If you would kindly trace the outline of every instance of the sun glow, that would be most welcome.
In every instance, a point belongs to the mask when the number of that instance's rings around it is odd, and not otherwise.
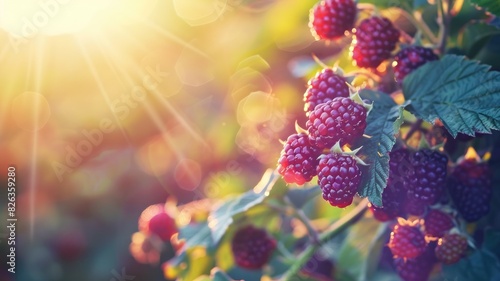
[[[157,0],[134,1],[132,0],[0,0],[0,27],[8,32],[15,37],[31,38],[40,34],[49,35],[71,34],[93,29],[99,29],[111,24],[126,24],[143,18],[151,12]]]

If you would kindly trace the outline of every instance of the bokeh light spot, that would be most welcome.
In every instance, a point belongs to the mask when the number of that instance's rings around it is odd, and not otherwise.
[[[190,159],[181,159],[177,165],[174,172],[174,177],[178,185],[183,189],[191,191],[195,190],[200,184],[201,180],[202,173],[201,166],[197,162]]]
[[[217,20],[225,11],[227,7],[227,0],[174,0],[173,2],[177,15],[181,18],[188,24],[192,26],[197,26],[206,24],[211,23]]]
[[[185,49],[181,54],[178,59],[175,65],[175,69],[178,77],[184,84],[196,87],[201,86],[209,82],[214,79],[213,71],[211,68],[211,62],[206,58],[189,50]]]
[[[274,97],[267,93],[261,91],[257,91],[252,93],[242,100],[238,106],[238,121],[241,126],[247,123],[262,123],[267,121],[271,119],[276,102]]]

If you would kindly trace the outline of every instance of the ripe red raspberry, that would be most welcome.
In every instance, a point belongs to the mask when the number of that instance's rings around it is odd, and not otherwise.
[[[404,78],[410,73],[426,63],[430,61],[439,60],[438,56],[433,53],[432,49],[427,48],[418,46],[411,46],[400,51],[395,55],[393,64],[394,70],[395,78],[398,83],[402,84]]]
[[[356,102],[350,98],[340,97],[319,105],[310,113],[309,118],[306,124],[311,143],[321,148],[329,148],[339,141],[341,142],[341,145],[353,143],[354,141],[362,136],[367,125],[366,118],[368,111],[363,105]]]
[[[165,208],[163,204],[156,204],[148,207],[142,212],[139,218],[138,225],[140,231],[146,234],[154,234],[158,236],[162,241],[170,241],[171,236],[177,232],[175,221],[170,215],[166,213]]]
[[[491,173],[489,167],[486,163],[479,163],[473,159],[463,160],[456,166],[448,183],[448,189],[452,199],[460,214],[466,221],[471,222],[477,221],[482,217],[489,213],[492,192],[491,177]]]
[[[349,97],[349,87],[346,83],[346,80],[341,76],[336,74],[331,68],[326,68],[317,73],[316,76],[309,80],[308,84],[308,88],[304,95],[304,103],[305,101],[304,109],[306,113],[306,116],[309,116],[310,112],[318,105],[332,100],[337,97]]]
[[[317,169],[318,179],[318,183],[322,190],[323,198],[333,206],[341,208],[347,207],[351,204],[360,184],[361,178],[361,171],[358,166],[355,158],[351,155],[334,152],[332,153],[321,156]]]
[[[408,258],[415,258],[421,255],[425,250],[426,243],[424,235],[416,224],[412,223],[408,223],[404,220],[400,220],[398,224],[395,225],[392,232],[391,231],[390,240],[388,245],[395,257]]]
[[[436,261],[437,261],[434,252],[436,242],[430,242],[426,247],[425,252],[421,255],[413,259],[397,258],[394,259],[394,265],[396,270],[401,278],[405,281],[427,281]]]
[[[258,269],[267,263],[276,247],[276,241],[267,235],[269,234],[265,230],[256,228],[252,226],[247,226],[238,230],[233,237],[231,245],[236,264],[245,269]]]
[[[317,40],[324,39],[336,39],[344,36],[345,32],[349,31],[353,28],[357,12],[356,3],[352,0],[323,0],[317,4],[311,9],[309,26],[313,35]]]
[[[278,171],[287,183],[295,183],[299,185],[303,185],[306,182],[310,181],[316,174],[316,167],[318,163],[318,158],[321,152],[321,150],[311,144],[308,136],[304,133],[291,134],[285,143],[278,162]]]
[[[350,52],[353,59],[357,66],[365,68],[375,68],[391,56],[391,52],[394,50],[399,39],[400,33],[387,18],[379,17],[372,17],[362,21],[355,30]]]
[[[435,250],[435,252],[437,259],[445,264],[452,264],[458,262],[462,258],[465,253],[467,249],[467,240],[465,237],[458,234],[447,234],[438,240],[438,244]]]
[[[408,198],[419,202],[424,205],[428,205],[436,203],[438,199],[440,199],[446,186],[447,166],[448,159],[446,155],[429,149],[423,149],[413,153],[410,158],[410,163],[411,167],[407,172],[405,178],[408,191]]]
[[[454,225],[451,216],[441,211],[435,209],[431,209],[427,214],[424,219],[424,223],[425,231],[426,235],[433,237],[443,237],[447,231],[449,231]]]

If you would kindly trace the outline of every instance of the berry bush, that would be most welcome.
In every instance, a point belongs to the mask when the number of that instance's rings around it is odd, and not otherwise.
[[[138,227],[140,234],[147,238],[139,245],[133,241],[131,248],[152,255],[155,262],[160,260],[166,279],[191,280],[454,280],[500,280],[500,216],[498,177],[500,157],[496,130],[500,130],[500,77],[499,66],[483,50],[493,35],[498,34],[500,7],[496,0],[440,0],[432,1],[410,0],[321,0],[302,12],[308,16],[311,35],[331,53],[312,55],[303,82],[303,117],[297,120],[295,131],[282,141],[283,147],[275,168],[270,167],[255,186],[244,193],[220,200],[192,202],[190,209],[170,199],[166,204],[149,206],[141,216]],[[164,255],[172,248],[176,256]],[[178,214],[187,209],[187,218]]]

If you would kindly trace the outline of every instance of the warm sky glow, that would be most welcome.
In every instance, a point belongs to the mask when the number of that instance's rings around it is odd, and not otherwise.
[[[125,0],[0,0],[0,12],[0,27],[15,36],[28,38],[33,37],[39,34],[50,35],[56,35],[80,32],[86,30],[94,28],[101,28],[110,24],[117,23],[127,23],[141,18],[149,13],[157,0],[151,0],[141,1]]]

